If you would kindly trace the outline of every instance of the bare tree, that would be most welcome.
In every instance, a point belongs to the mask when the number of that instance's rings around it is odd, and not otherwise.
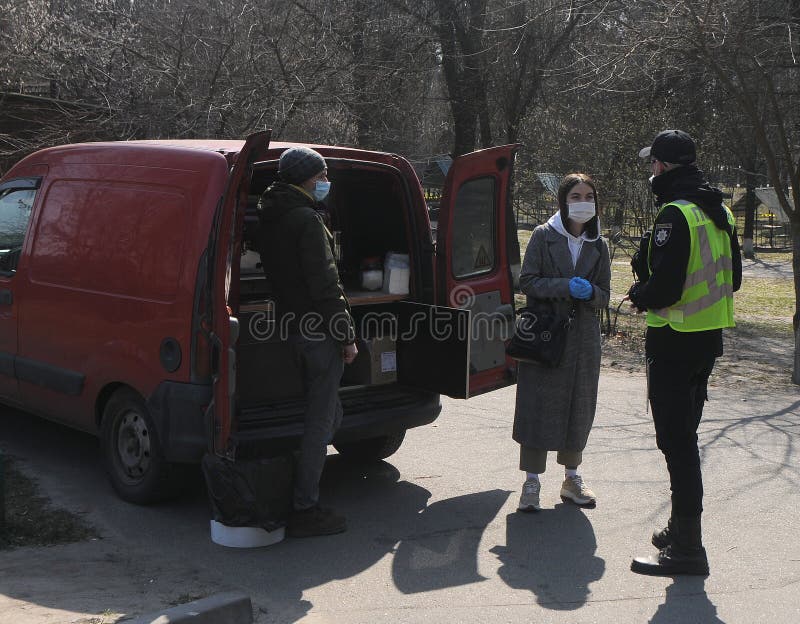
[[[520,126],[529,111],[542,95],[544,84],[548,78],[557,77],[563,80],[580,79],[571,53],[576,39],[586,35],[577,31],[580,24],[597,16],[591,14],[596,3],[589,1],[562,0],[531,2],[517,2],[513,0],[495,4],[489,27],[490,63],[491,99],[502,113],[502,134],[506,142],[513,143],[520,139]]]
[[[795,0],[710,0],[692,1],[639,0],[619,6],[618,23],[635,43],[633,47],[646,49],[655,66],[681,68],[685,71],[700,67],[715,80],[733,102],[751,129],[755,143],[765,161],[767,174],[782,208],[790,220],[793,243],[793,261],[795,292],[795,310],[793,319],[797,345],[793,381],[800,384],[800,209],[800,114],[798,110],[798,37],[800,33],[800,4]]]

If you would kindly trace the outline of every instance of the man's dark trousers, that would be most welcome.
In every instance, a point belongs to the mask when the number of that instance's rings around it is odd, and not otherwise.
[[[672,515],[686,517],[699,517],[702,513],[703,490],[697,433],[707,395],[707,383],[715,362],[716,357],[703,357],[691,359],[666,359],[662,357],[648,357],[648,392],[655,426],[657,445],[665,457],[669,473],[672,493]]]
[[[326,458],[328,445],[341,424],[343,413],[338,392],[343,371],[342,345],[329,336],[312,338],[293,335],[290,339],[298,364],[302,367],[306,398],[306,408],[300,454],[295,473],[294,510],[308,509],[317,505],[319,498],[319,484]]]

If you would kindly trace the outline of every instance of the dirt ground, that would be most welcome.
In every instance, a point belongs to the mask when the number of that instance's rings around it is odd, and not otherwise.
[[[1,507],[3,516],[0,520],[0,550],[24,546],[43,546],[76,542],[96,537],[94,530],[79,516],[51,506],[49,500],[38,494],[39,488],[37,482],[17,469],[15,461],[6,455],[0,455],[0,470],[4,487]]]
[[[759,331],[744,325],[733,330],[727,330],[724,334],[724,355],[716,361],[713,377],[715,383],[721,385],[735,385],[754,383],[760,385],[773,384],[783,386],[791,385],[793,350],[792,337],[790,331],[784,335],[765,335]],[[637,336],[613,336],[604,340],[603,349],[603,366],[625,371],[634,372],[643,370],[645,365],[643,333]]]

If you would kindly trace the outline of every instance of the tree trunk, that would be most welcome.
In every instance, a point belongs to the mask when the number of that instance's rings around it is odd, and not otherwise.
[[[364,22],[360,21],[354,29],[349,43],[352,56],[352,73],[354,97],[351,109],[355,117],[357,146],[364,148],[374,148],[372,141],[372,117],[371,113],[375,107],[370,103],[371,97],[368,87],[368,80],[366,64],[364,38]],[[363,2],[358,1],[353,6],[355,19],[360,20],[368,14]]]
[[[795,289],[795,309],[793,317],[793,327],[795,339],[794,363],[792,380],[794,384],[800,385],[800,213],[796,210],[791,219],[792,242],[793,254],[792,260],[794,285]]]
[[[453,123],[454,143],[452,156],[455,157],[473,151],[475,146],[477,130],[477,117],[473,99],[468,95],[470,91],[466,79],[466,72],[459,66],[457,45],[453,31],[444,25],[437,28],[437,32],[442,48],[442,66],[446,84]]]
[[[743,236],[743,254],[745,258],[754,259],[754,230],[756,203],[754,176],[748,174],[746,182],[745,222]]]
[[[795,385],[800,385],[800,328],[795,329],[795,342],[794,363],[792,381]]]
[[[450,102],[453,121],[454,139],[454,143],[452,156],[455,157],[468,153],[475,149],[477,129],[477,117],[475,108],[473,104],[465,98],[452,97]]]
[[[485,69],[481,56],[484,52],[482,29],[481,25],[485,10],[485,1],[469,2],[469,16],[466,20],[459,15],[457,4],[446,0],[435,0],[439,23],[433,26],[441,45],[442,64],[453,121],[454,140],[453,157],[473,151],[480,135],[482,146],[491,145],[491,128],[487,98]]]

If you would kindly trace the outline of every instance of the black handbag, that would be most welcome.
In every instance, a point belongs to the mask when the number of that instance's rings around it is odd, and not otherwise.
[[[574,305],[567,316],[555,312],[550,308],[540,305],[523,308],[519,310],[514,333],[506,348],[507,355],[513,359],[524,362],[534,363],[547,367],[558,367],[561,361],[566,347],[567,334],[575,315],[576,309]]]

